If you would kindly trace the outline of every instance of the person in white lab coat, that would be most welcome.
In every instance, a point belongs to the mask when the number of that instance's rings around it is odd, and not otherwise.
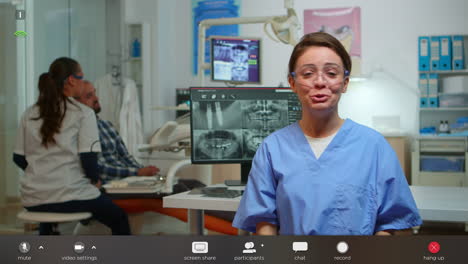
[[[97,152],[101,151],[95,115],[89,108],[76,101],[73,97],[81,94],[83,87],[83,73],[79,63],[70,58],[63,57],[57,59],[51,64],[48,72],[41,75],[39,79],[39,96],[37,102],[26,110],[23,114],[17,132],[16,144],[13,155],[13,161],[25,172],[20,181],[20,193],[23,206],[29,211],[70,213],[79,212],[91,212],[93,218],[109,227],[114,235],[130,235],[130,228],[126,213],[106,196],[100,193],[98,188],[102,185],[97,174]],[[40,223],[40,235],[48,235],[55,234],[54,225],[50,223]]]

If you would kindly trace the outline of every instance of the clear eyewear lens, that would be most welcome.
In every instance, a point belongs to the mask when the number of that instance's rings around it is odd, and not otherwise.
[[[344,72],[336,69],[332,70],[326,69],[328,70],[321,70],[319,71],[315,70],[309,71],[311,70],[307,70],[300,72],[291,72],[291,76],[296,80],[301,82],[310,83],[316,83],[319,79],[319,77],[322,81],[330,84],[335,83],[341,81],[346,77],[349,75],[349,71],[345,70]]]

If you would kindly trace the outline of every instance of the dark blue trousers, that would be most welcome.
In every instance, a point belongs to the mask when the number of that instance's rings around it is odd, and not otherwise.
[[[127,214],[121,208],[114,204],[110,198],[102,194],[95,199],[89,200],[76,200],[60,203],[45,204],[31,207],[25,207],[28,211],[43,212],[70,213],[79,212],[91,212],[93,219],[95,219],[107,226],[112,230],[112,235],[131,235]],[[53,234],[54,223],[40,223],[40,235],[49,235]]]

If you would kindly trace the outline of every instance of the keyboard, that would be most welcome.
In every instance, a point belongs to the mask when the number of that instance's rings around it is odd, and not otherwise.
[[[206,187],[208,188],[203,188],[201,189],[201,193],[206,197],[228,198],[234,198],[242,195],[244,191],[238,190],[234,190],[228,189],[225,187]]]

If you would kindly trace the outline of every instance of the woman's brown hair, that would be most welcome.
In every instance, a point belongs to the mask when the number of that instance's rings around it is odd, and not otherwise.
[[[59,133],[67,108],[67,103],[68,99],[64,94],[64,86],[65,82],[69,76],[78,73],[80,69],[79,63],[71,58],[63,57],[57,59],[50,65],[49,72],[43,73],[39,78],[38,86],[39,90],[39,96],[36,104],[39,108],[39,116],[32,120],[43,120],[40,130],[40,134],[42,138],[42,145],[47,148],[49,144],[55,144],[54,134]]]
[[[311,46],[326,47],[332,50],[341,58],[345,71],[347,71],[347,77],[351,72],[352,63],[350,56],[342,44],[336,38],[331,35],[327,33],[321,32],[313,32],[315,33],[310,33],[303,36],[298,44],[294,48],[289,61],[288,72],[289,77],[293,71],[294,72],[298,58]]]

